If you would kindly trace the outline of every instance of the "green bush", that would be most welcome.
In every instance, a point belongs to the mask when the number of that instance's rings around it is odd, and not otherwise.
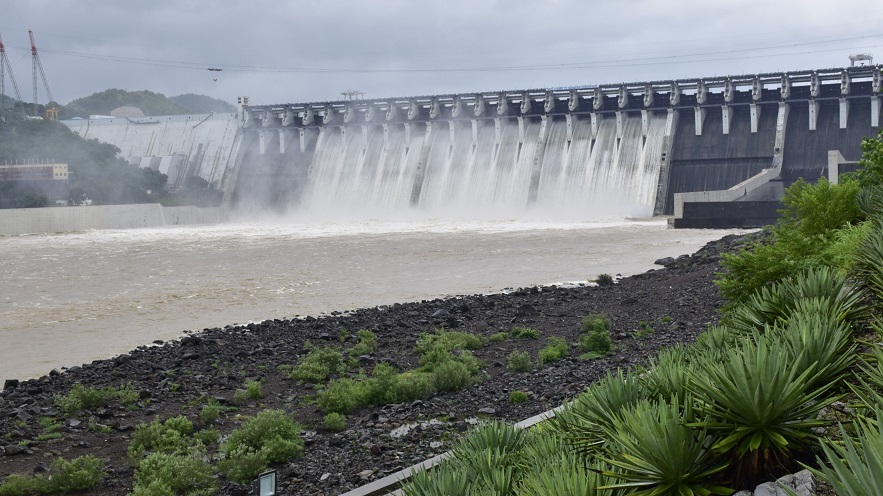
[[[600,331],[610,331],[611,325],[609,318],[604,313],[595,313],[584,316],[581,322],[581,333],[588,333]]]
[[[560,360],[568,356],[569,348],[566,341],[562,338],[556,337],[550,337],[547,341],[548,345],[539,351],[539,363],[542,365]]]
[[[329,382],[316,396],[318,406],[322,411],[346,414],[350,413],[365,403],[364,399],[367,394],[367,389],[363,382],[359,382],[349,378],[341,378]]]
[[[45,479],[33,475],[13,474],[9,474],[0,486],[0,496],[30,496],[36,494],[46,494],[46,483]]]
[[[293,379],[316,383],[324,382],[331,375],[338,375],[343,374],[347,369],[340,351],[338,349],[329,347],[320,347],[318,348],[312,348],[291,371],[290,376]]]
[[[733,304],[743,301],[746,297],[768,284],[778,281],[805,269],[831,264],[830,259],[821,258],[832,241],[836,230],[858,222],[862,216],[856,200],[859,190],[859,183],[846,177],[840,184],[832,185],[824,177],[812,186],[800,179],[787,189],[783,201],[785,208],[779,221],[771,230],[772,242],[753,242],[737,254],[723,254],[723,271],[715,282],[724,297]]]
[[[507,361],[507,368],[512,371],[517,372],[527,372],[533,369],[533,363],[529,352],[525,351],[514,351],[509,354]]]
[[[323,427],[327,430],[331,432],[340,432],[346,429],[346,420],[345,416],[339,413],[333,412],[324,416],[323,421]]]
[[[509,399],[511,403],[515,403],[517,404],[527,402],[529,398],[526,392],[520,391],[512,391],[510,394]]]
[[[614,280],[612,276],[606,273],[602,273],[597,276],[596,283],[600,286],[610,286],[614,284]]]
[[[641,339],[645,338],[653,334],[655,331],[649,323],[645,321],[638,322],[638,329],[636,329],[634,333],[636,338]]]
[[[359,339],[358,343],[348,350],[349,355],[355,357],[372,353],[377,350],[377,337],[373,332],[366,330],[359,330],[358,335]]]
[[[433,386],[437,391],[446,392],[456,391],[472,384],[472,375],[467,365],[461,361],[449,360],[435,367],[431,375],[431,382]]]
[[[242,483],[248,483],[260,474],[268,469],[270,463],[264,451],[245,446],[239,446],[225,453],[225,457],[218,462],[218,468],[220,472],[230,479]]]
[[[221,405],[215,400],[213,399],[208,401],[202,408],[200,412],[200,419],[203,424],[213,424],[219,419],[221,411]]]
[[[470,333],[458,331],[453,331],[442,329],[437,329],[434,334],[424,333],[419,337],[415,346],[415,352],[421,355],[425,355],[442,350],[452,353],[457,350],[474,350],[482,347],[483,343],[480,337]]]
[[[0,486],[0,496],[30,496],[36,494],[65,494],[76,492],[86,491],[98,485],[105,474],[103,461],[91,455],[86,455],[68,461],[62,458],[58,458],[52,462],[47,474],[32,475],[10,474]]]
[[[112,387],[101,389],[83,386],[82,384],[75,384],[71,389],[67,395],[55,397],[55,404],[67,414],[87,409],[102,408],[108,406],[111,402],[116,400],[125,405],[133,403],[137,400],[139,396],[130,385],[124,385],[117,388]]]
[[[609,353],[612,349],[612,341],[610,333],[608,329],[598,326],[594,326],[587,332],[580,335],[580,350],[584,352],[591,352],[600,356]]]
[[[138,459],[146,452],[154,452],[173,453],[186,451],[195,443],[191,436],[194,429],[193,424],[185,416],[176,416],[163,421],[156,419],[148,424],[141,424],[136,427],[128,451],[128,456],[134,460]]]
[[[166,453],[158,452],[150,454],[139,463],[134,476],[134,495],[143,496],[156,496],[172,494],[182,494],[198,496],[214,494],[217,488],[212,466],[208,463],[206,454],[203,448],[196,448],[188,452],[178,453]]]
[[[519,326],[512,329],[511,334],[512,338],[529,339],[539,339],[539,332],[535,329],[523,326]]]
[[[268,409],[262,411],[255,416],[246,419],[240,427],[231,432],[219,449],[224,453],[230,453],[234,450],[245,447],[264,453],[268,462],[281,462],[286,461],[300,454],[304,447],[304,442],[300,435],[302,427],[291,419],[291,417],[281,410]]]
[[[510,334],[505,332],[497,332],[488,337],[488,342],[493,343],[500,342],[504,341],[509,338]]]

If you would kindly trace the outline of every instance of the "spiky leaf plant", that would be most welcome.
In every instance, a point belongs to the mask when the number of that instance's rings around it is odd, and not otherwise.
[[[632,408],[623,410],[605,429],[605,434],[610,437],[616,447],[616,451],[599,458],[613,466],[613,470],[605,470],[603,474],[619,481],[601,488],[629,490],[628,494],[638,496],[676,496],[687,495],[706,496],[714,494],[728,495],[734,491],[711,483],[711,477],[724,469],[726,465],[714,463],[711,449],[714,439],[705,429],[693,429],[687,425],[696,421],[689,397],[682,406],[675,397],[670,403],[661,399],[657,402],[643,400]]]
[[[651,359],[649,370],[642,375],[642,379],[649,391],[648,396],[653,397],[660,397],[668,398],[675,396],[683,404],[688,391],[687,386],[691,378],[696,372],[696,366],[691,360],[691,354],[682,344],[660,351],[657,356]]]
[[[728,328],[723,326],[711,326],[708,330],[698,336],[693,346],[688,349],[689,353],[694,360],[704,360],[719,361],[730,347],[736,343],[738,335],[733,332]]]
[[[850,438],[841,424],[840,431],[843,439],[842,444],[828,440],[821,444],[826,460],[818,459],[821,470],[813,470],[815,474],[830,484],[839,496],[861,496],[883,494],[883,423],[860,418],[856,422],[857,434],[855,439]],[[878,407],[875,416],[880,419],[883,414]]]
[[[438,470],[430,471],[422,470],[414,472],[409,483],[405,484],[402,488],[402,493],[406,496],[467,496],[469,494],[469,488],[471,481],[464,468],[458,467],[445,470]]]
[[[584,393],[579,396],[569,405],[556,414],[552,422],[554,429],[566,436],[577,451],[588,457],[598,452],[604,445],[607,440],[604,429],[621,410],[631,407],[647,397],[647,390],[635,372],[618,370],[614,372],[608,372],[606,376],[594,384]]]
[[[859,399],[859,406],[863,410],[874,411],[874,409],[883,404],[883,395],[879,392],[883,390],[883,350],[878,346],[874,346],[866,358],[863,358],[859,365],[861,373],[855,375],[858,385],[850,384],[848,385]]]
[[[808,269],[771,286],[761,288],[753,294],[742,304],[734,308],[725,319],[726,326],[736,332],[745,335],[761,329],[765,326],[788,321],[800,302],[807,299],[816,299],[819,303],[821,312],[837,316],[838,321],[853,322],[865,316],[867,310],[861,303],[862,293],[834,270],[828,267],[822,266]]]
[[[703,373],[697,374],[690,385],[697,400],[697,408],[708,420],[691,424],[698,428],[706,428],[719,437],[712,449],[728,461],[733,484],[741,488],[775,478],[785,470],[793,470],[800,459],[808,454],[808,449],[818,441],[810,429],[828,424],[816,418],[818,411],[838,399],[826,394],[833,384],[814,386],[817,376],[816,365],[800,372],[794,365],[794,360],[786,346],[775,340],[748,341],[729,351],[727,359],[720,363],[702,362],[700,369]]]
[[[863,287],[867,288],[876,299],[876,306],[879,308],[883,303],[883,221],[877,221],[875,226],[859,246],[855,258],[854,270]]]
[[[767,339],[779,340],[787,350],[797,371],[807,370],[814,365],[816,373],[810,387],[821,386],[837,382],[849,367],[855,363],[857,346],[853,340],[851,328],[847,322],[839,321],[836,313],[826,312],[831,309],[817,298],[809,298],[798,302],[794,313],[786,324],[777,324],[766,330]]]
[[[533,468],[523,478],[516,490],[516,494],[520,496],[618,496],[624,492],[599,488],[616,483],[614,479],[601,473],[609,467],[598,461],[594,461],[587,467],[584,461],[572,452],[565,449],[542,459],[542,464],[530,464]]]

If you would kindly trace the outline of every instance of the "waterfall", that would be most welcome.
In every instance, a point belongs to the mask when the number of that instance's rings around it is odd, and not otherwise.
[[[321,128],[313,153],[297,155],[310,158],[310,164],[287,164],[309,170],[301,198],[291,206],[314,215],[392,217],[407,215],[466,218],[538,216],[550,218],[585,219],[652,215],[660,169],[666,118],[664,113],[648,112],[644,130],[639,113],[622,113],[619,124],[614,114],[597,114],[595,127],[591,115],[537,117],[438,121],[406,124],[401,123],[346,125],[328,125]]]

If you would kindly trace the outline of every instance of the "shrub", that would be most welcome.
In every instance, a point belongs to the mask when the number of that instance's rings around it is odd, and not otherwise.
[[[10,474],[0,485],[0,496],[30,496],[36,494],[45,494],[45,479],[31,475],[15,474]]]
[[[186,451],[194,442],[190,436],[194,428],[192,423],[185,416],[177,416],[168,419],[164,422],[157,419],[148,424],[141,424],[137,426],[128,449],[129,457],[136,460],[141,457],[144,453],[153,451],[157,452],[172,453]]]
[[[517,403],[515,404],[527,402],[529,398],[527,393],[520,391],[511,391],[509,399],[511,403]]]
[[[290,376],[293,379],[316,383],[323,382],[331,375],[338,375],[346,372],[346,365],[343,360],[341,353],[338,349],[329,347],[320,347],[318,348],[312,348],[291,371]]]
[[[74,384],[70,391],[66,396],[55,396],[55,404],[65,412],[69,414],[74,412],[96,408],[103,408],[115,400],[125,405],[131,404],[138,400],[138,393],[128,384],[116,388],[112,387],[101,389],[83,386],[82,384]]]
[[[329,382],[324,389],[317,394],[317,404],[322,411],[346,414],[350,413],[363,404],[367,393],[365,385],[350,378],[341,378]]]
[[[602,328],[594,328],[588,332],[580,335],[580,350],[584,352],[591,352],[600,356],[609,353],[612,349],[612,340],[609,330]]]
[[[567,343],[563,338],[555,337],[550,337],[547,342],[548,342],[547,346],[539,351],[539,361],[541,365],[557,361],[567,356],[569,351]]]
[[[533,364],[529,352],[525,351],[514,351],[509,354],[507,361],[508,361],[507,368],[512,371],[517,372],[527,372],[533,369]]]
[[[221,411],[221,406],[216,400],[212,399],[206,404],[202,408],[200,412],[200,419],[203,424],[213,424],[219,419]]]
[[[503,332],[497,332],[488,337],[488,342],[494,343],[499,342],[505,341],[510,335],[509,333]]]
[[[248,380],[246,383],[246,394],[249,399],[259,399],[263,398],[262,387],[262,381]]]
[[[614,284],[614,280],[612,276],[606,273],[602,273],[597,276],[596,283],[600,286],[609,286]]]
[[[539,339],[539,332],[535,329],[523,326],[519,326],[512,329],[511,336],[515,338],[526,339]]]
[[[281,462],[286,461],[300,454],[304,447],[304,442],[300,435],[302,427],[292,420],[284,411],[270,409],[262,411],[253,417],[246,419],[240,427],[234,430],[220,446],[220,451],[225,454],[227,459],[235,458],[234,455],[248,458],[248,449],[258,453],[269,462]]]
[[[344,415],[337,413],[333,412],[326,415],[323,419],[323,427],[327,430],[331,432],[340,432],[346,429],[346,420]]]
[[[441,350],[449,352],[453,352],[457,350],[473,350],[481,348],[483,344],[481,338],[473,334],[459,331],[451,331],[443,329],[437,329],[434,334],[424,333],[419,337],[415,346],[415,351],[419,354],[424,355]]]
[[[351,348],[348,352],[351,356],[357,356],[366,355],[375,352],[377,348],[377,337],[372,331],[365,330],[358,331],[359,342]]]
[[[449,360],[435,367],[431,375],[431,381],[433,386],[437,391],[446,392],[456,391],[465,387],[472,383],[472,375],[467,365],[461,361]]]
[[[209,495],[214,494],[216,490],[216,484],[212,467],[206,460],[207,456],[203,448],[197,448],[185,453],[152,453],[139,463],[134,476],[134,495],[155,496],[168,494]]]
[[[264,451],[245,446],[238,446],[225,453],[225,457],[218,462],[218,469],[227,477],[232,480],[242,483],[246,483],[252,480],[269,467],[269,462],[267,455]]]
[[[651,335],[656,331],[653,328],[649,323],[645,321],[638,322],[638,329],[636,329],[634,333],[636,338],[642,339]]]
[[[604,313],[595,313],[584,316],[581,323],[581,333],[590,333],[594,331],[610,331],[611,327],[609,318]]]

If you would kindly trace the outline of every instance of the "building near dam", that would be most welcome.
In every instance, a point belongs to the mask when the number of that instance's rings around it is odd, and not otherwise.
[[[237,114],[65,121],[78,134],[117,145],[130,163],[168,173],[170,185],[180,185],[194,174],[225,192],[225,201],[233,208],[373,215],[414,210],[430,215],[520,213],[586,218],[673,215],[676,227],[754,227],[773,221],[784,188],[801,177],[811,181],[850,167],[861,157],[860,142],[880,131],[881,66],[870,66],[618,84],[290,104],[249,105],[243,100]]]

